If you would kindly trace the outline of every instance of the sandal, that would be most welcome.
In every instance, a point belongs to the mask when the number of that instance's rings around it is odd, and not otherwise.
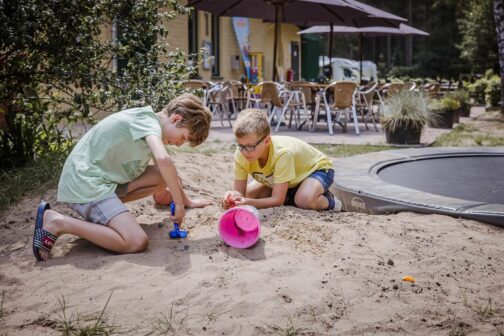
[[[39,205],[37,212],[35,224],[35,228],[33,240],[33,253],[37,260],[42,261],[46,260],[40,255],[40,251],[47,252],[45,253],[49,254],[57,238],[55,235],[47,231],[42,228],[43,224],[43,220],[44,214],[46,210],[50,209],[50,204],[42,200]]]

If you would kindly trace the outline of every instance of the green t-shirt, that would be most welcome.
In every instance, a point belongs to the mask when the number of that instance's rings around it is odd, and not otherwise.
[[[246,180],[249,174],[258,182],[268,187],[272,188],[274,184],[289,182],[289,189],[298,185],[316,170],[333,168],[333,164],[329,158],[319,150],[305,142],[299,139],[287,136],[271,136],[268,160],[264,166],[259,165],[258,160],[250,162],[242,155],[240,151],[235,151],[235,180]]]
[[[107,117],[98,123],[81,138],[65,162],[58,186],[58,201],[70,203],[84,203],[105,199],[113,194],[118,184],[123,184],[134,180],[146,170],[148,163],[151,158],[151,153],[144,137],[150,135],[162,136],[161,124],[151,106],[134,108],[115,113]]]

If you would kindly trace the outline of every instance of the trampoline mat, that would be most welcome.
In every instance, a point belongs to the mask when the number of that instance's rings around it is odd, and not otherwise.
[[[432,158],[396,163],[381,168],[378,172],[378,177],[386,182],[442,196],[493,204],[504,204],[504,156],[466,156],[462,157],[450,157]]]

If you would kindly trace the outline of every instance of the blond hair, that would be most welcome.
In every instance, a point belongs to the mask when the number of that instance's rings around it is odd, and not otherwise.
[[[261,138],[267,136],[270,132],[270,127],[267,115],[263,110],[257,109],[246,109],[240,112],[233,127],[233,131],[235,136],[239,138],[251,133],[256,134],[257,137]]]
[[[208,136],[212,115],[209,109],[203,105],[202,101],[195,95],[188,93],[184,93],[171,101],[162,111],[164,113],[168,116],[175,114],[179,115],[183,118],[177,123],[177,127],[185,127],[189,129],[189,138],[190,146],[194,147],[204,142]]]

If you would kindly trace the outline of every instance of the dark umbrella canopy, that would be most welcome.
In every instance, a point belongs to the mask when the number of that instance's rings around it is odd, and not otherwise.
[[[329,24],[361,27],[379,24],[383,26],[387,19],[390,26],[396,26],[401,22],[406,22],[405,19],[383,11],[371,6],[363,4],[354,0],[238,0],[190,0],[187,6],[200,10],[209,12],[217,16],[237,16],[262,19],[271,22],[275,22],[275,12],[280,6],[282,13],[281,22],[295,24],[303,26],[308,26]]]
[[[362,27],[371,25],[398,26],[400,22],[406,22],[406,19],[394,15],[354,0],[189,0],[187,7],[193,7],[197,10],[207,11],[217,16],[230,16],[254,18],[275,22],[275,34],[273,64],[273,81],[277,75],[275,71],[276,65],[277,44],[280,34],[280,22],[308,26],[313,25],[332,24]]]
[[[397,28],[391,27],[374,26],[366,27],[337,26],[333,26],[333,34],[345,35],[352,34],[361,34],[368,37],[376,36],[397,35],[407,36],[410,35],[428,36],[430,34],[426,32],[405,24],[401,23]],[[314,26],[304,30],[298,32],[298,34],[308,34],[313,33],[317,34],[324,33],[330,33],[330,26]]]
[[[360,62],[360,75],[362,81],[362,37],[385,36],[391,35],[400,36],[429,36],[429,33],[405,24],[401,23],[398,27],[382,26],[357,27],[351,26],[341,26],[341,25],[330,27],[332,26],[314,26],[298,32],[298,34],[315,34],[330,33],[330,47],[329,58],[331,61],[332,47],[332,34],[341,35],[345,35],[358,34],[360,38],[359,52]]]

